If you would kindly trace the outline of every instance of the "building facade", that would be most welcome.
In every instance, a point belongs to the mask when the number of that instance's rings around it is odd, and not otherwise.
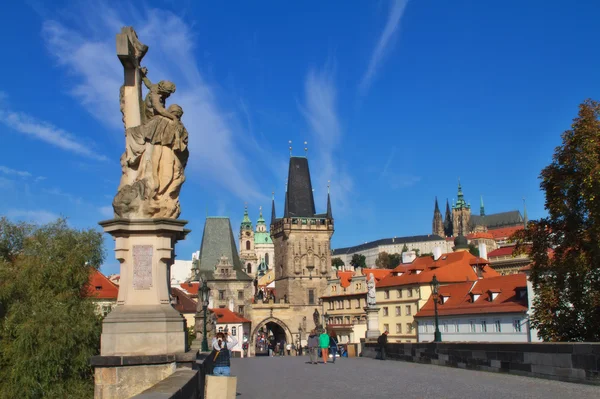
[[[252,277],[255,275],[258,264],[258,258],[255,250],[254,233],[252,223],[249,217],[247,207],[245,207],[243,219],[241,223],[238,242],[239,242],[239,256],[244,272]]]
[[[456,252],[442,253],[439,249],[434,252],[434,256],[419,257],[410,263],[400,265],[392,271],[390,275],[382,279],[376,287],[376,297],[377,305],[380,309],[379,314],[380,331],[389,331],[389,342],[418,342],[417,326],[414,317],[430,298],[431,294],[431,284],[434,274],[441,284],[445,285],[468,281],[475,281],[480,278],[485,278],[498,275],[488,264],[485,259],[477,258],[469,253],[465,245],[467,240],[459,236],[455,241]],[[466,242],[458,242],[460,238]]]
[[[261,206],[255,230],[253,227],[246,207],[242,222],[240,226],[239,243],[239,253],[240,259],[244,267],[246,273],[252,277],[258,276],[258,269],[262,264],[267,267],[263,271],[262,275],[271,267],[274,257],[274,245],[263,216]]]
[[[434,314],[434,301],[437,301],[439,329],[444,342],[532,342],[528,327],[528,320],[527,283],[525,274],[493,277],[440,287],[438,297],[431,297],[423,307],[415,316],[418,326],[418,342],[432,342],[434,338],[435,327]]]
[[[511,246],[507,246],[501,247],[489,253],[488,256],[489,261],[492,268],[502,275],[507,275],[521,273],[521,269],[531,263],[531,259],[527,253],[514,254],[515,246],[513,245]]]

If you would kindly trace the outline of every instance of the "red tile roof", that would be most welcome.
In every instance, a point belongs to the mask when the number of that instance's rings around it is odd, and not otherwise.
[[[373,269],[363,268],[362,270],[362,274],[366,276],[367,280],[369,278],[371,273],[374,275],[375,280],[377,283],[381,281],[384,278],[390,275],[392,271],[391,269]]]
[[[505,256],[512,255],[514,251],[515,247],[516,246],[508,246],[504,247],[501,247],[488,253],[488,258],[493,257]]]
[[[468,234],[466,238],[470,240],[475,239],[492,239],[494,238],[492,234],[488,232],[489,233],[483,232],[478,232],[476,233]]]
[[[350,286],[352,278],[355,272],[351,271],[337,271],[337,276],[340,280],[340,285],[344,288],[346,288]]]
[[[527,296],[519,297],[519,291],[526,291],[526,276],[522,274],[509,275],[486,278],[471,282],[458,283],[440,287],[439,295],[447,298],[443,304],[438,301],[438,314],[443,316],[496,313],[527,312]],[[434,298],[432,295],[415,317],[430,317],[434,315]],[[490,292],[498,293],[497,297],[491,301],[487,293]],[[473,302],[471,294],[480,294],[481,296]]]
[[[495,229],[490,229],[489,228],[488,233],[492,234],[494,240],[504,240],[508,238],[517,231],[521,230],[525,227],[521,226],[514,226],[512,227],[507,227]]]
[[[217,323],[225,324],[227,323],[231,324],[236,323],[250,323],[251,321],[245,318],[237,313],[233,312],[226,308],[216,308],[210,309],[217,317]]]
[[[118,286],[112,282],[98,270],[94,270],[91,274],[88,282],[87,291],[87,296],[92,297],[98,299],[112,299],[116,300],[118,295]]]
[[[423,284],[430,283],[435,273],[439,282],[443,284],[467,281],[474,281],[478,279],[477,273],[469,263],[477,258],[466,251],[460,251],[444,254],[435,262],[432,256],[421,257],[417,258],[412,264],[399,266],[392,271],[392,274],[382,279],[377,285],[377,287],[388,287],[415,284]],[[482,269],[482,277],[487,278],[499,275],[490,266],[486,265]],[[399,277],[397,273],[403,273]]]
[[[175,287],[171,287],[171,295],[176,299],[175,304],[172,306],[181,313],[195,313],[197,308],[197,303],[187,295],[184,291],[179,289]]]
[[[193,296],[197,296],[198,294],[199,286],[200,286],[199,282],[193,282],[189,283],[181,283],[180,286],[184,291]]]

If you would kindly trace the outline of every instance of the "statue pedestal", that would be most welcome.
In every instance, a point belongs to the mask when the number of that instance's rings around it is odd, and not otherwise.
[[[185,319],[170,303],[169,270],[174,261],[174,246],[177,241],[185,238],[189,230],[184,229],[186,221],[171,219],[143,219],[137,220],[115,219],[99,222],[106,232],[111,234],[115,240],[115,248],[116,258],[121,262],[120,273],[121,277],[116,307],[103,319],[100,356],[94,358],[95,374],[95,398],[123,398],[132,396],[143,391],[174,372],[175,368],[174,356],[186,351],[186,342]],[[115,366],[114,359],[120,359],[121,363]]]
[[[381,334],[379,327],[379,320],[378,316],[380,308],[376,307],[365,307],[364,309],[367,315],[367,329],[365,339],[377,339]]]

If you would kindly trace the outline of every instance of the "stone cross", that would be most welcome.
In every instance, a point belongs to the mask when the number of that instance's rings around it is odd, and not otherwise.
[[[142,123],[142,101],[141,76],[139,68],[141,61],[149,47],[141,43],[132,27],[123,27],[116,40],[117,50],[117,55],[124,68],[124,83],[121,89],[121,110],[123,114],[123,121],[126,128],[138,126]]]

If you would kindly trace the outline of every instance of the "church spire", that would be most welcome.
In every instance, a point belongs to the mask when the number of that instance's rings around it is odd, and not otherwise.
[[[446,237],[452,237],[453,235],[453,225],[452,214],[450,208],[449,200],[447,198],[444,225],[444,233]]]
[[[330,196],[330,181],[328,181],[328,186],[327,193],[328,191],[327,200],[327,218],[329,219],[333,219],[332,214]]]
[[[460,181],[460,177],[458,180],[458,188],[457,201],[455,206],[453,207],[456,209],[462,209],[466,208],[469,209],[471,205],[468,205],[464,199],[464,195],[462,191],[462,187]]]
[[[436,195],[435,200],[435,206],[434,213],[438,213],[442,214],[441,213],[439,209],[438,200]]]
[[[480,216],[485,216],[485,212],[483,198],[481,195],[480,200]]]
[[[252,223],[249,217],[248,212],[247,205],[245,205],[244,216],[241,225],[241,230],[252,230]]]
[[[271,224],[274,224],[276,219],[275,203],[274,200],[274,192],[272,192],[272,211],[271,220]]]
[[[445,237],[445,230],[444,221],[441,213],[439,207],[437,196],[435,198],[434,216],[433,219],[432,230],[432,234],[437,235],[441,237]]]

